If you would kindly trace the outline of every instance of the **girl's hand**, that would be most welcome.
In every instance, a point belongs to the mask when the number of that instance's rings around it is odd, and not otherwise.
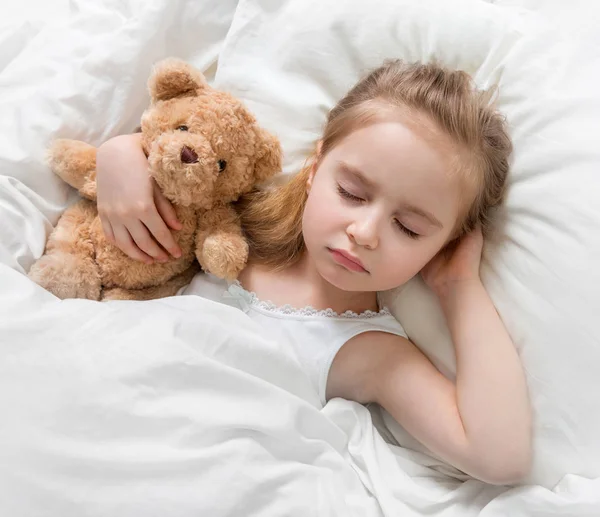
[[[480,280],[479,271],[483,240],[481,229],[479,227],[463,237],[453,251],[443,250],[430,261],[421,271],[421,275],[427,285],[439,296],[447,292],[450,288],[467,283]]]
[[[132,258],[149,264],[169,261],[166,249],[175,257],[181,256],[181,251],[174,239],[168,226],[175,230],[181,229],[181,225],[171,204],[164,196],[148,172],[148,163],[141,147],[141,135],[135,134],[115,137],[99,147],[97,154],[97,205],[104,232],[108,240]]]

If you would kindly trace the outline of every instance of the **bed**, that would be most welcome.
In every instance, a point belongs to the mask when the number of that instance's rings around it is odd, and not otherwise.
[[[446,0],[326,0],[206,0],[202,2],[122,0],[26,2],[9,8],[0,30],[0,515],[14,517],[251,515],[270,516],[334,515],[467,517],[600,516],[600,284],[600,54],[600,10],[594,2]],[[75,194],[50,173],[44,163],[44,152],[53,137],[76,138],[99,144],[113,135],[134,130],[148,100],[145,83],[153,63],[166,56],[179,56],[203,70],[213,84],[242,98],[264,126],[278,135],[285,149],[284,175],[297,171],[316,140],[328,109],[364,71],[389,56],[418,61],[433,59],[470,72],[480,87],[499,86],[498,106],[506,115],[515,147],[507,203],[495,216],[495,231],[484,247],[482,277],[518,348],[526,370],[535,416],[535,455],[533,471],[520,486],[493,487],[467,477],[430,455],[382,410],[335,398],[323,408],[285,343],[269,343],[239,310],[188,295],[147,302],[59,301],[23,275],[42,252],[47,235]],[[448,377],[455,372],[451,341],[435,299],[417,279],[384,296],[412,339]]]

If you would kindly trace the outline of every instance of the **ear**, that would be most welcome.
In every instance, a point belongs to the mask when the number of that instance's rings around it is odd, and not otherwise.
[[[155,64],[152,73],[148,82],[148,87],[152,102],[153,103],[170,99],[181,96],[192,96],[197,95],[203,88],[208,88],[208,84],[203,76],[199,71],[180,59],[172,58],[168,58]]]
[[[279,140],[264,129],[256,127],[257,139],[256,145],[257,157],[255,164],[255,179],[259,182],[265,181],[281,171],[282,165],[282,150]]]

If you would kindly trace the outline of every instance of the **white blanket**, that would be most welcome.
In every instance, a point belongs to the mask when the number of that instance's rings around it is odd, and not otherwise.
[[[0,193],[0,515],[10,517],[129,517],[219,515],[301,516],[316,515],[482,517],[591,516],[600,515],[600,481],[567,474],[552,490],[538,486],[498,489],[473,480],[464,482],[443,474],[444,468],[424,453],[387,445],[373,426],[369,410],[357,404],[335,399],[322,409],[286,344],[266,341],[244,314],[230,307],[188,296],[144,303],[59,301],[27,280],[23,274],[42,251],[46,235],[72,194],[49,173],[42,160],[49,139],[62,135],[98,143],[110,136],[134,128],[147,100],[144,83],[153,61],[175,54],[211,72],[236,9],[236,1],[187,2],[127,0],[71,1],[68,17],[25,22],[0,30]]]
[[[10,268],[0,265],[0,330],[1,342],[0,381],[0,515],[15,517],[65,517],[87,515],[111,517],[223,515],[298,516],[476,516],[492,517],[544,515],[592,515],[598,504],[600,483],[567,477],[554,492],[537,487],[507,489],[488,486],[472,480],[463,483],[438,473],[437,462],[419,453],[387,445],[372,425],[369,411],[356,403],[335,399],[321,410],[317,397],[286,344],[265,341],[247,316],[235,308],[188,296],[143,303],[100,303],[77,300],[58,301]]]

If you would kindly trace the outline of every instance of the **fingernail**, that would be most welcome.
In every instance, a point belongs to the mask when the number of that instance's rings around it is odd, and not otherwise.
[[[182,254],[181,250],[179,249],[175,249],[173,252],[173,256],[176,258],[180,258]]]
[[[157,259],[159,263],[165,263],[169,261],[168,257],[162,257]]]

